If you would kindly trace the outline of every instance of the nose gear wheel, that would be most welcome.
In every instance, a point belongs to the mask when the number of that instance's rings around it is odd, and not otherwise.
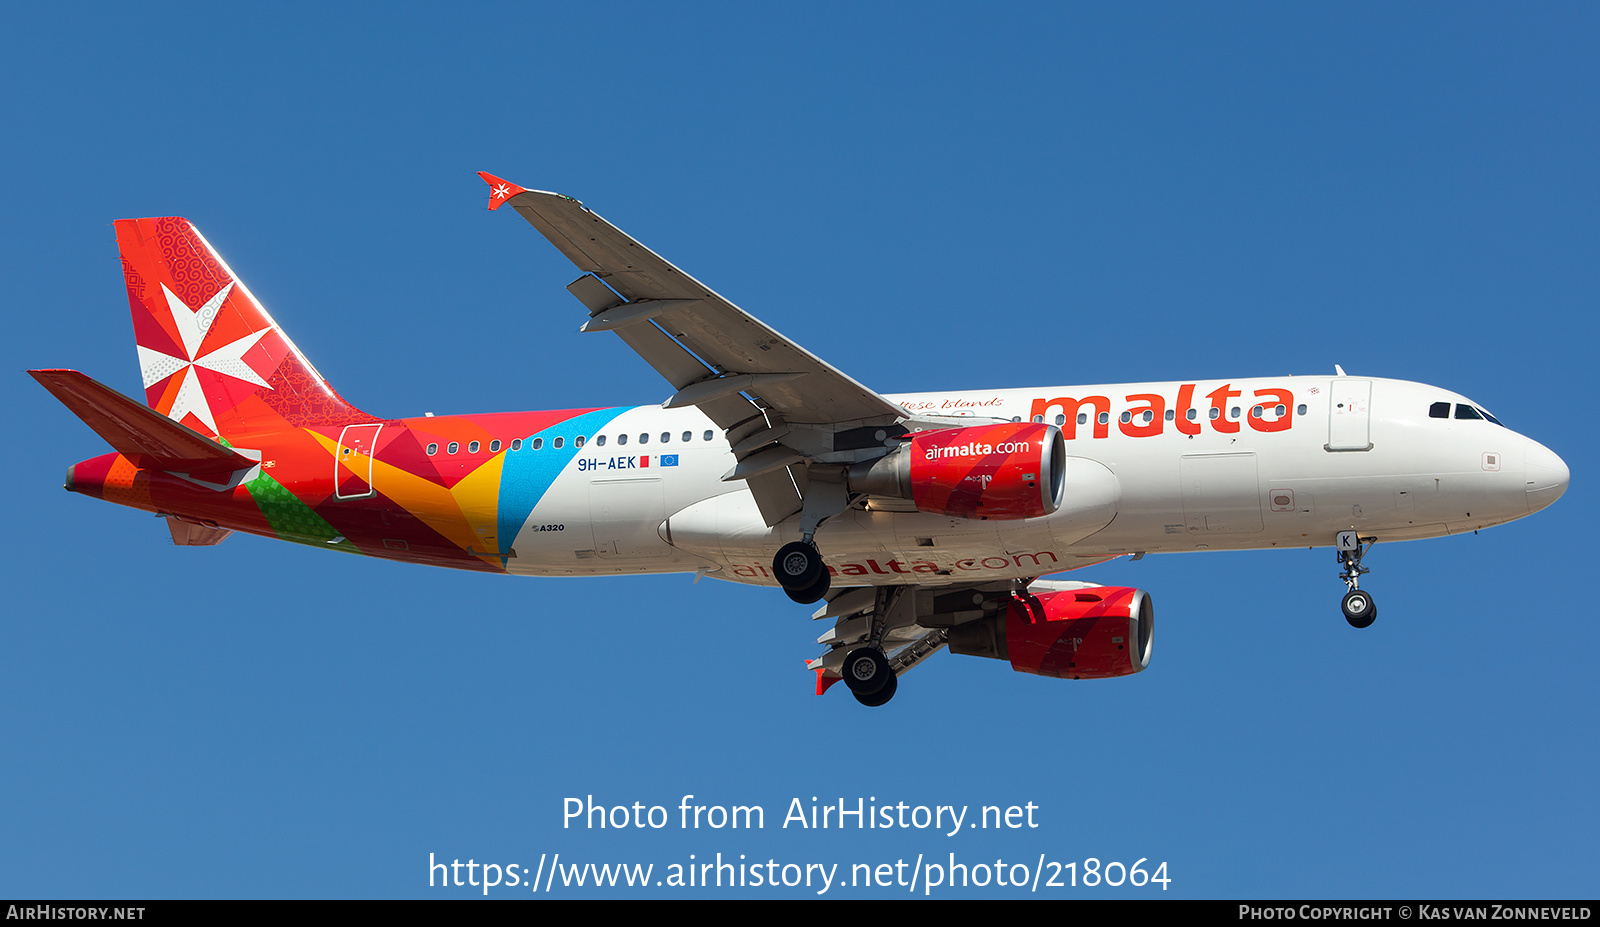
[[[1341,610],[1348,623],[1355,628],[1366,628],[1375,621],[1377,614],[1376,605],[1371,595],[1358,589],[1360,576],[1369,572],[1369,568],[1362,565],[1362,559],[1367,551],[1376,541],[1375,537],[1360,537],[1357,531],[1343,531],[1336,536],[1336,557],[1342,568],[1340,575],[1348,590],[1341,603]]]
[[[1341,609],[1347,622],[1354,628],[1366,628],[1374,622],[1377,615],[1376,607],[1370,595],[1363,591],[1353,589],[1344,596],[1341,605]]]

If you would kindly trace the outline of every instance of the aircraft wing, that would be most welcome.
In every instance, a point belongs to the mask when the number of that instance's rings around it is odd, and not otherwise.
[[[620,297],[614,306],[595,308],[602,300],[582,299],[592,312],[584,331],[615,330],[680,391],[667,405],[691,405],[744,392],[783,416],[787,422],[831,425],[887,423],[906,416],[906,411],[789,340],[664,259],[570,197],[506,185],[510,196],[491,200],[491,209],[506,201],[577,266],[600,280]],[[645,336],[650,327],[660,331],[665,338]],[[492,186],[505,183],[489,175],[482,175]]]
[[[746,480],[768,526],[801,509],[806,473],[797,467],[821,448],[832,451],[831,441],[815,442],[818,437],[851,428],[893,424],[910,414],[789,340],[664,259],[570,197],[526,189],[480,171],[491,187],[490,210],[508,203],[586,274],[567,287],[591,312],[583,331],[613,331],[668,380],[677,392],[663,404],[668,408],[694,405],[725,430],[739,464],[724,478]],[[810,426],[813,447],[785,436],[790,426]]]

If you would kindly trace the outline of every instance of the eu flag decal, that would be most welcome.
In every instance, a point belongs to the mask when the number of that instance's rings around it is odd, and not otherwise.
[[[658,458],[659,466],[664,467],[673,467],[678,466],[679,459],[679,455],[675,454],[661,455]]]

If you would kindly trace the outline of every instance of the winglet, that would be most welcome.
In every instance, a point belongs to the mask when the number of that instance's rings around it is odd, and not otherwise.
[[[843,681],[842,675],[828,675],[820,659],[813,661],[807,660],[807,668],[815,672],[816,676],[816,695],[822,695],[836,683]]]
[[[487,172],[479,171],[478,175],[491,187],[491,194],[487,208],[492,211],[496,209],[506,201],[526,191],[523,187],[513,184]]]

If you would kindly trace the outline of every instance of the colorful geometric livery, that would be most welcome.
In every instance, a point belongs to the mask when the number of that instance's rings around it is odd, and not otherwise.
[[[1374,543],[1471,532],[1531,515],[1562,496],[1570,474],[1561,458],[1464,397],[1426,384],[1345,375],[1079,386],[880,395],[778,333],[571,198],[522,187],[488,174],[490,209],[509,206],[580,269],[568,289],[590,314],[582,332],[611,332],[662,375],[672,390],[660,405],[392,419],[374,417],[342,399],[195,228],[179,217],[117,221],[144,403],[69,369],[29,372],[115,450],[68,468],[66,489],[165,516],[174,544],[206,547],[237,530],[326,549],[453,568],[542,576],[685,572],[781,588],[797,603],[822,603],[812,617],[835,622],[817,641],[827,650],[809,663],[819,692],[842,680],[862,705],[884,705],[901,676],[940,650],[1008,661],[1015,671],[1074,680],[1131,675],[1149,665],[1154,611],[1147,592],[1039,577],[1145,553],[1334,546],[1346,592],[1340,607],[1350,625],[1364,629],[1377,617],[1362,559]]]
[[[504,571],[508,552],[499,539],[514,536],[577,448],[512,456],[525,442],[596,429],[621,410],[570,410],[391,420],[375,419],[347,402],[322,377],[198,231],[185,219],[170,217],[116,222],[147,403],[201,440],[213,439],[245,460],[211,465],[210,479],[188,472],[182,455],[142,460],[129,454],[107,454],[70,467],[67,489],[209,528],[230,529],[338,550],[464,569]],[[77,411],[90,401],[68,402],[61,394],[70,389],[95,394],[103,405],[118,393],[70,371],[35,371],[33,375]],[[97,431],[119,448],[127,442],[107,434],[110,418],[103,410]],[[151,428],[145,421],[120,429],[125,434]]]

